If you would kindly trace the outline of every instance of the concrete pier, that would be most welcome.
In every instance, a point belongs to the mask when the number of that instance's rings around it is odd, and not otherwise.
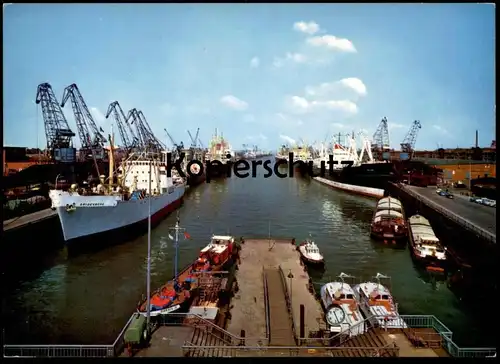
[[[300,262],[300,258],[295,246],[291,243],[292,239],[247,239],[243,245],[240,254],[241,261],[237,275],[239,291],[232,300],[231,319],[227,329],[231,333],[239,336],[242,329],[250,342],[266,341],[266,299],[264,295],[264,283],[263,270],[266,270],[269,285],[272,281],[269,277],[271,271],[282,269],[286,290],[285,295],[290,298],[293,315],[294,330],[297,336],[300,332],[300,304],[305,305],[305,335],[307,336],[310,330],[318,330],[318,321],[322,322],[322,309],[308,289],[308,282],[309,276]],[[271,341],[276,332],[278,322],[289,321],[287,307],[283,306],[278,314],[279,307],[270,307]],[[276,285],[268,288],[270,296],[282,294]],[[268,300],[271,304],[274,300],[274,296]],[[291,272],[292,278],[288,278]],[[247,345],[252,346],[249,341]]]

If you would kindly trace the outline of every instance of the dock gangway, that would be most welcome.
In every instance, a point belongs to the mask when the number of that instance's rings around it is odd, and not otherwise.
[[[269,311],[267,316],[269,331],[269,346],[283,346],[288,347],[296,345],[293,330],[293,324],[291,321],[286,300],[285,289],[281,275],[281,273],[278,268],[264,268],[264,277],[267,287],[268,294],[265,295],[266,305]]]

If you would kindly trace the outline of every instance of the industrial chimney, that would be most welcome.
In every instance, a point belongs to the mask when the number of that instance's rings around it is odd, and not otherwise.
[[[475,145],[476,148],[478,148],[478,130],[476,130]]]

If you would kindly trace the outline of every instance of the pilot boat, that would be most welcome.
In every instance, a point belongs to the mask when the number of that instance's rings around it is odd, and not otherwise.
[[[354,286],[355,293],[358,297],[358,301],[360,305],[361,310],[370,323],[376,327],[379,326],[386,328],[407,328],[407,325],[399,315],[397,306],[388,288],[381,284],[381,279],[389,279],[391,278],[378,272],[373,281],[364,282]]]
[[[315,266],[324,266],[324,258],[320,252],[318,247],[312,239],[308,238],[297,247],[298,250],[303,261],[307,264]]]
[[[350,284],[346,283],[343,279],[352,277],[342,272],[338,277],[341,280],[328,283],[321,287],[320,292],[321,301],[325,314],[325,318],[331,332],[336,333],[346,333],[351,337],[365,333],[365,329],[364,319],[359,309],[359,306],[353,289]]]

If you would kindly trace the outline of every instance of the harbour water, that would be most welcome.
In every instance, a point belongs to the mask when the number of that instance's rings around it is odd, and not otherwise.
[[[315,282],[326,282],[343,272],[360,277],[370,277],[379,272],[392,276],[392,290],[402,314],[434,314],[454,332],[454,341],[461,346],[494,346],[493,325],[489,325],[478,310],[467,306],[448,289],[445,281],[438,281],[414,267],[408,249],[395,249],[370,240],[369,231],[375,200],[330,189],[313,181],[300,178],[263,178],[263,170],[257,178],[216,180],[196,187],[187,193],[183,207],[179,211],[182,225],[192,238],[181,242],[179,264],[183,266],[193,260],[212,234],[231,234],[237,237],[258,236],[294,237],[299,241],[311,234],[319,246],[326,262],[326,273],[312,275]],[[2,301],[5,342],[11,344],[111,344],[145,292],[146,276],[147,234],[125,243],[70,257],[64,248],[44,254],[42,267],[33,272],[28,265],[4,293]],[[152,287],[157,287],[173,275],[174,246],[168,237],[169,229],[175,222],[175,213],[152,231]],[[51,237],[42,237],[40,243]]]

